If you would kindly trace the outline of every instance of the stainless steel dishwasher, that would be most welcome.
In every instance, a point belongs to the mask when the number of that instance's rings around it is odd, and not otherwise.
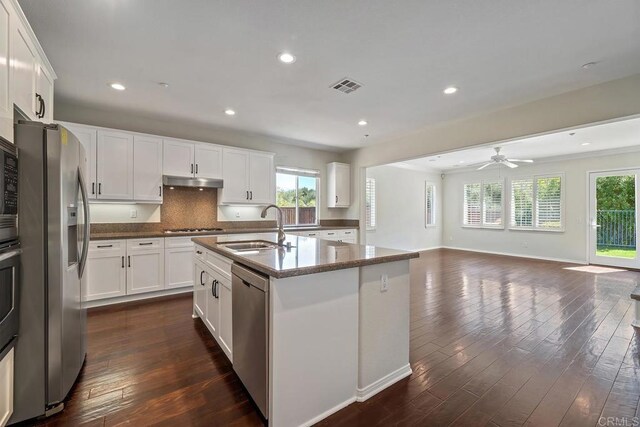
[[[264,417],[268,420],[268,326],[269,300],[268,296],[269,278],[242,265],[235,263],[231,267],[232,277],[232,320],[233,342],[233,368],[256,404]]]

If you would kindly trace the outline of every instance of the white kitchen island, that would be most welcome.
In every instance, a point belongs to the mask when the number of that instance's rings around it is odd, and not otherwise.
[[[218,271],[234,262],[269,277],[268,302],[268,419],[271,426],[288,426],[311,425],[355,401],[363,401],[411,373],[409,361],[409,262],[419,254],[366,246],[335,242],[306,237],[288,236],[292,249],[281,247],[257,251],[239,252],[224,248],[226,243],[244,241],[277,241],[274,233],[195,238],[196,263],[210,259]],[[199,281],[197,277],[194,295],[194,315],[201,317],[207,323],[206,303],[197,308]],[[218,334],[218,342],[229,347],[227,353],[233,362],[233,338],[221,339]],[[208,327],[214,336],[228,326],[230,319],[220,319],[217,328]],[[216,313],[222,316],[225,301],[221,301]]]

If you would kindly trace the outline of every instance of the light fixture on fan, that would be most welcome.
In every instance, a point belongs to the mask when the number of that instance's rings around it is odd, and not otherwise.
[[[533,160],[528,159],[526,160],[514,159],[510,159],[505,156],[500,154],[501,147],[495,147],[496,155],[492,156],[490,161],[484,164],[477,168],[477,170],[481,170],[489,166],[496,164],[498,165],[503,164],[510,168],[516,168],[519,166],[515,163],[533,163]]]

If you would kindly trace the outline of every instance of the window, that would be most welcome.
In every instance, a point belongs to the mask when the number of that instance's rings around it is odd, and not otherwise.
[[[425,227],[433,226],[436,224],[435,209],[435,185],[428,182],[425,183]]]
[[[514,179],[511,184],[511,214],[510,227],[516,229],[549,230],[561,231],[563,227],[562,214],[562,176],[556,175],[554,176],[537,176],[526,178]]]
[[[284,225],[314,225],[318,223],[317,199],[319,175],[318,171],[308,171],[290,168],[284,168],[278,167],[276,171],[276,205],[280,207],[283,213],[283,221]]]
[[[376,227],[376,195],[375,178],[367,178],[366,181],[365,203],[366,205],[366,230],[374,230]]]
[[[463,225],[470,227],[503,228],[503,182],[495,181],[466,184],[464,186],[464,212]]]

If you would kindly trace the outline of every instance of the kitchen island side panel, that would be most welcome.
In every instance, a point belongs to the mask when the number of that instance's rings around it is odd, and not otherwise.
[[[276,427],[311,425],[355,401],[358,371],[358,268],[353,268],[282,279],[271,279],[270,286],[270,391],[270,425]]]

